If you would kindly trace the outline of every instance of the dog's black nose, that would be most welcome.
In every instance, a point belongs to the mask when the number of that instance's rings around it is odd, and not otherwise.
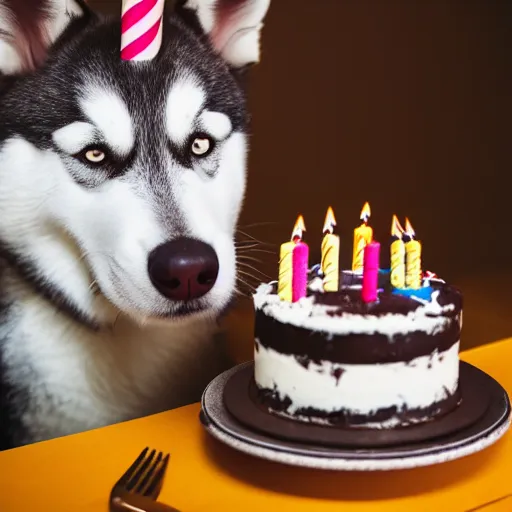
[[[211,290],[218,276],[219,264],[215,250],[209,245],[201,241],[189,238],[179,238],[156,247],[150,254],[148,260],[148,270],[150,278],[153,284],[162,295],[171,299],[184,301],[199,298]]]

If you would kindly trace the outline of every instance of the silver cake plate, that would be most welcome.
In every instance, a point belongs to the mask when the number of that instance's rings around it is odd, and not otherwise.
[[[225,408],[223,396],[226,384],[232,375],[249,365],[253,365],[252,361],[233,367],[215,378],[206,388],[202,397],[200,419],[205,429],[212,437],[234,449],[252,456],[289,465],[328,470],[355,471],[377,471],[406,469],[443,463],[476,453],[496,443],[505,433],[511,425],[510,403],[506,391],[498,385],[501,390],[500,396],[494,396],[494,406],[489,409],[484,427],[475,433],[475,429],[469,429],[466,436],[460,432],[455,436],[448,436],[427,447],[410,445],[400,448],[387,447],[370,450],[351,449],[346,447],[334,448],[285,441],[251,429],[237,421]]]

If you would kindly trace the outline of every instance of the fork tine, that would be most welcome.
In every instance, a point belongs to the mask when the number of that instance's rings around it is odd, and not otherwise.
[[[153,463],[149,468],[142,479],[138,485],[134,490],[135,493],[140,494],[144,494],[144,490],[150,481],[155,471],[163,457],[163,453],[159,451],[157,457]]]
[[[131,477],[125,487],[130,492],[144,474],[147,468],[151,463],[157,451],[153,449],[140,466],[137,470]]]
[[[132,464],[116,483],[115,486],[124,486],[132,476],[135,470],[139,465],[146,455],[149,449],[147,446],[139,455],[136,459]]]
[[[170,454],[167,454],[164,458],[160,467],[152,479],[144,493],[144,496],[152,498],[155,501],[159,495],[162,488],[163,482],[165,475],[166,470],[169,462]]]

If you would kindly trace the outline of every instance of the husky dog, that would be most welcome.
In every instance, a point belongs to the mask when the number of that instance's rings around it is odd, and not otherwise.
[[[259,60],[259,36],[269,0],[182,0],[165,10],[160,51],[152,61],[123,61],[120,57],[120,20],[102,20],[80,0],[0,0],[0,449],[4,449],[95,428],[180,406],[198,400],[204,387],[226,364],[219,347],[213,341],[217,318],[229,304],[236,286],[235,229],[245,189],[246,141],[246,105],[240,78],[246,67]]]

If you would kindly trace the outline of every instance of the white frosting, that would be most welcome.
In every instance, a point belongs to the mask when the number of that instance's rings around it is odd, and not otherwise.
[[[324,288],[323,279],[320,277],[314,277],[308,285],[308,290],[313,291],[324,293]]]
[[[274,390],[282,401],[287,397],[291,400],[291,404],[285,412],[290,415],[302,408],[312,407],[328,413],[344,408],[356,413],[367,415],[379,409],[395,406],[399,409],[406,407],[410,409],[426,408],[456,392],[459,376],[459,346],[458,342],[446,351],[418,357],[408,362],[397,362],[381,364],[343,364],[323,361],[319,364],[311,362],[306,369],[293,355],[286,355],[265,347],[256,339],[257,349],[255,353],[255,381],[260,388]],[[380,428],[394,426],[392,418],[388,424],[379,424]],[[333,376],[334,371],[342,369],[342,373],[339,379]]]
[[[453,304],[442,306],[438,303],[439,290],[434,291],[429,302],[421,303],[419,307],[406,315],[393,313],[384,314],[379,316],[344,313],[334,316],[329,316],[329,312],[337,311],[338,306],[330,306],[314,303],[314,297],[306,297],[294,303],[280,300],[279,296],[272,293],[272,284],[261,284],[253,296],[256,309],[262,310],[265,314],[274,318],[280,322],[315,331],[327,332],[334,335],[357,334],[384,334],[391,338],[395,335],[416,331],[421,331],[433,335],[444,330],[451,320],[445,313],[455,310]]]

